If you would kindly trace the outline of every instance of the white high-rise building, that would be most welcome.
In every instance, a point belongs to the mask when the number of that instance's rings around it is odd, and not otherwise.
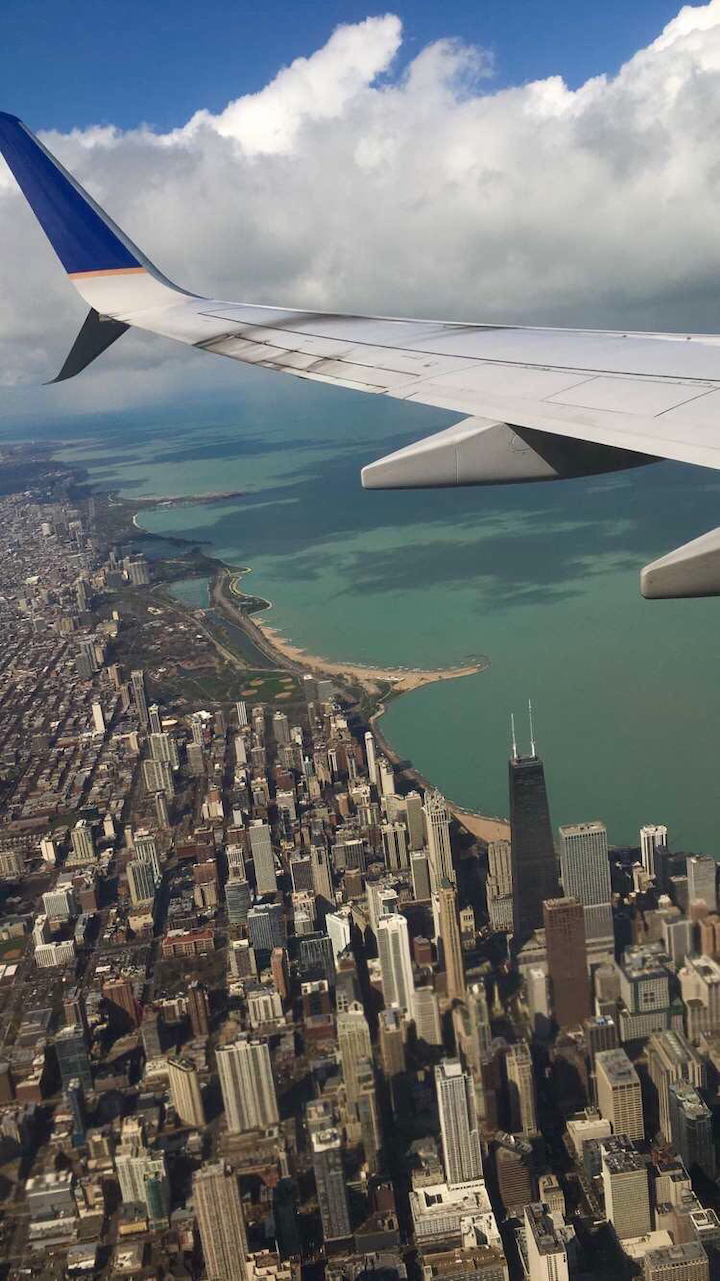
[[[377,769],[374,738],[371,732],[367,731],[365,734],[365,746],[368,774],[370,781],[373,785],[377,785]]]
[[[395,785],[394,772],[391,764],[384,756],[377,759],[377,783],[378,791],[381,797],[385,798],[393,795],[395,791]]]
[[[240,700],[236,702],[236,710],[239,728],[247,727],[249,723],[246,705],[244,701]]]
[[[431,891],[436,891],[445,878],[456,886],[456,876],[453,864],[450,836],[450,822],[445,799],[438,791],[429,791],[425,796],[424,812],[427,838]]]
[[[644,1236],[652,1230],[652,1212],[650,1206],[647,1164],[621,1132],[602,1143],[602,1175],[606,1215],[620,1240]]]
[[[458,1059],[444,1059],[435,1069],[435,1079],[440,1120],[444,1162],[447,1182],[450,1186],[482,1179],[482,1165],[474,1087],[470,1074],[464,1072]]]
[[[709,912],[714,913],[717,909],[717,890],[716,886],[717,870],[717,865],[714,859],[708,856],[689,856],[686,861],[686,866],[688,882],[688,904],[704,900]]]
[[[654,877],[656,873],[655,864],[655,850],[661,847],[667,847],[668,828],[664,825],[650,824],[643,827],[640,832],[641,858],[644,869],[649,876]]]
[[[608,850],[607,831],[603,823],[597,821],[560,827],[560,853],[562,881],[566,896],[576,898],[583,906],[586,944],[589,961],[597,961],[601,957],[614,958],[614,933],[611,900],[612,896]]]
[[[338,957],[349,947],[351,941],[352,921],[351,911],[345,906],[336,911],[327,913],[325,920],[325,929],[331,941],[334,959],[337,964]]]
[[[410,950],[407,919],[400,913],[379,919],[378,923],[377,940],[382,976],[384,1000],[387,1007],[396,1006],[405,1011],[411,1011],[414,992],[414,982]]]
[[[252,1038],[246,1033],[242,1033],[231,1043],[218,1047],[216,1057],[221,1089],[229,1133],[241,1133],[251,1130],[266,1130],[278,1124],[279,1117],[276,1093],[267,1041]]]
[[[623,1049],[616,1048],[598,1052],[595,1059],[597,1102],[602,1117],[610,1122],[616,1135],[626,1135],[629,1139],[642,1141],[645,1137],[640,1080],[636,1070]]]
[[[252,821],[249,828],[250,845],[254,864],[257,889],[260,894],[274,894],[277,890],[277,880],[275,868],[275,860],[271,840],[271,833],[269,825],[258,819]]]
[[[94,731],[100,735],[104,735],[106,727],[102,707],[99,701],[95,701],[92,705],[92,711]]]
[[[423,1041],[428,1045],[440,1045],[442,1041],[442,1033],[437,995],[430,986],[416,988],[413,997],[413,1003],[412,1014],[415,1025],[415,1033],[418,1041]]]

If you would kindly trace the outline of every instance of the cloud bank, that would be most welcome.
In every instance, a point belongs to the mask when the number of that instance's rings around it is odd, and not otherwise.
[[[168,276],[191,289],[237,300],[457,319],[720,331],[720,0],[683,8],[651,45],[639,51],[613,76],[599,76],[571,91],[559,76],[500,90],[494,86],[492,60],[482,49],[449,39],[425,47],[401,73],[396,70],[403,26],[392,14],[337,28],[323,48],[285,68],[259,93],[239,97],[216,116],[201,108],[171,134],[99,128],[41,135],[48,145]],[[172,345],[130,334],[80,381],[35,399],[19,386],[52,375],[72,341],[84,310],[0,161],[0,416],[16,415],[24,405],[54,406],[57,413],[147,400],[213,377],[202,357],[178,356]]]

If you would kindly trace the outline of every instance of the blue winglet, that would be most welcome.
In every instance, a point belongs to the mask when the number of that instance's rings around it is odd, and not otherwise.
[[[0,150],[67,273],[105,272],[137,269],[148,264],[145,258],[42,145],[18,118],[6,113],[0,113]]]

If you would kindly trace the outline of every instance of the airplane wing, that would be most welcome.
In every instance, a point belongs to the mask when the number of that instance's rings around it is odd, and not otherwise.
[[[557,479],[617,470],[664,458],[720,469],[720,335],[662,334],[504,326],[321,313],[230,302],[193,295],[165,278],[18,118],[0,112],[0,150],[73,283],[90,307],[90,314],[58,378],[74,377],[131,325],[203,350],[298,377],[458,412],[462,419],[456,425],[364,467],[361,480],[366,488],[435,487]],[[643,571],[642,591],[648,597],[720,594],[720,531],[672,552]]]

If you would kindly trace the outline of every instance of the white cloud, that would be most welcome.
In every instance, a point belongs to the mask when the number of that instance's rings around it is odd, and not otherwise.
[[[488,55],[453,39],[424,48],[400,74],[396,69],[402,34],[400,20],[391,14],[337,29],[323,48],[283,69],[260,93],[238,98],[217,115],[197,109],[185,125],[166,135],[99,127],[46,136],[45,141],[168,275],[191,288],[240,300],[465,319],[720,330],[720,0],[684,8],[647,48],[637,52],[615,76],[598,76],[572,91],[559,76],[512,88],[494,88]],[[61,362],[84,313],[6,171],[0,168],[0,381],[9,387],[46,377]],[[129,335],[77,383],[34,397],[18,387],[3,396],[3,414],[15,417],[25,406],[57,413],[147,399],[218,376],[218,366],[153,339]]]

